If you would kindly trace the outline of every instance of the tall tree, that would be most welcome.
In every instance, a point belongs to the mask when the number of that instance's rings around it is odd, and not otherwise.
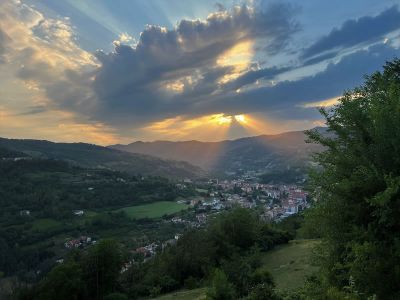
[[[35,299],[48,300],[54,299],[65,300],[74,300],[87,299],[85,295],[85,285],[82,276],[82,271],[80,267],[77,263],[73,262],[70,262],[57,266],[41,281],[37,289],[37,294]]]
[[[316,161],[321,165],[321,170],[312,174],[312,180],[318,201],[316,207],[309,215],[307,219],[319,228],[324,241],[321,255],[323,282],[340,289],[349,288],[362,297],[376,295],[378,299],[400,299],[400,139],[400,59],[386,63],[382,72],[377,72],[367,77],[363,85],[345,93],[334,107],[320,110],[325,119],[329,129],[324,133],[313,130],[308,132],[309,139],[324,146],[326,150],[316,156]]]
[[[122,253],[119,244],[113,240],[103,240],[97,244],[97,245],[90,249],[88,255],[85,260],[84,275],[87,283],[88,291],[91,297],[95,299],[103,299],[104,296],[115,291],[117,287],[117,281],[121,270],[122,262]]]

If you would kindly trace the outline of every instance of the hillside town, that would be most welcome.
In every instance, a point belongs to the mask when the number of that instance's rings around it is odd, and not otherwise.
[[[207,182],[206,189],[196,189],[202,195],[189,200],[183,199],[176,201],[179,203],[185,203],[190,205],[188,211],[194,212],[194,218],[192,214],[179,214],[170,218],[167,222],[175,224],[180,224],[187,228],[196,228],[203,227],[207,221],[224,210],[228,210],[236,206],[255,210],[259,213],[260,219],[266,222],[279,222],[292,215],[300,212],[309,207],[308,194],[302,187],[295,185],[271,184],[267,184],[248,182],[242,179],[226,180],[211,179]],[[132,251],[133,253],[141,255],[145,261],[156,255],[157,251],[162,251],[167,247],[176,244],[181,234],[175,234],[174,238],[164,241],[154,241],[146,245],[144,245]],[[186,180],[182,183],[178,183],[177,186],[182,189],[188,188],[188,185],[193,184],[191,180]]]

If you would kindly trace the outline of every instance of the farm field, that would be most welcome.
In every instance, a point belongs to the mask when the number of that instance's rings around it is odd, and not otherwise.
[[[169,201],[159,201],[161,202],[156,202],[148,204],[143,205],[131,206],[116,210],[119,211],[123,211],[131,218],[137,219],[148,218],[159,218],[165,215],[173,214],[180,211],[187,209],[189,206],[185,204],[178,203]]]
[[[269,271],[273,277],[278,290],[292,290],[302,286],[307,276],[311,275],[318,270],[318,267],[314,266],[311,261],[312,251],[313,247],[317,245],[320,242],[317,240],[293,240],[288,244],[276,247],[277,248],[266,253],[263,259],[263,267]]]

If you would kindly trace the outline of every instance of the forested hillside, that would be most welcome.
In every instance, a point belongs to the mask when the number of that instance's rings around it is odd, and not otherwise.
[[[183,160],[211,171],[229,174],[239,174],[248,171],[252,171],[259,174],[266,174],[265,181],[273,181],[278,182],[290,176],[289,181],[293,182],[298,179],[304,178],[311,161],[311,153],[322,150],[322,147],[305,143],[306,135],[301,131],[289,132],[276,135],[264,135],[218,142],[185,141],[181,142],[162,141],[148,142],[136,142],[126,145],[117,145],[111,146],[112,148],[137,153],[146,154],[166,159],[175,159]],[[326,132],[323,128],[316,129],[321,132]]]
[[[90,168],[102,168],[126,172],[135,175],[144,175],[163,176],[173,178],[192,178],[204,175],[204,171],[186,162],[178,161],[165,160],[147,155],[129,153],[91,144],[79,143],[55,143],[47,141],[33,140],[26,140],[8,139],[0,138],[0,147],[15,151],[21,152],[35,158],[42,158],[64,160],[77,165]]]
[[[122,231],[133,231],[138,236],[146,228],[130,219],[124,212],[117,211],[119,208],[163,201],[173,201],[178,197],[190,196],[195,192],[188,188],[184,190],[177,188],[175,183],[160,177],[139,177],[119,172],[103,169],[89,169],[76,166],[64,161],[32,158],[10,150],[0,150],[3,156],[0,163],[0,270],[5,276],[19,274],[23,278],[35,270],[46,271],[62,253],[63,244],[68,237],[87,235],[99,237],[109,236],[120,237]]]

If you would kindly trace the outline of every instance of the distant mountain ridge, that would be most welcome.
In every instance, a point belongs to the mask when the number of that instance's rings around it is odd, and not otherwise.
[[[105,168],[135,174],[170,177],[177,178],[195,178],[200,176],[204,176],[205,172],[200,167],[194,166],[187,162],[167,160],[143,154],[136,154],[91,144],[81,143],[58,143],[42,140],[20,139],[12,139],[0,138],[0,148],[3,148],[23,153],[33,157],[42,158],[58,159],[67,161],[84,167],[95,168]]]
[[[166,141],[144,142],[139,141],[126,145],[112,145],[110,148],[136,153],[151,155],[165,159],[179,159],[201,167],[207,170],[228,172],[236,172],[239,170],[257,170],[258,173],[267,172],[290,168],[305,167],[309,164],[311,154],[320,150],[320,146],[306,143],[305,141],[307,137],[303,131],[294,131],[273,135],[264,135],[217,142],[183,141],[176,142]],[[315,128],[319,131],[324,132],[325,128]]]

